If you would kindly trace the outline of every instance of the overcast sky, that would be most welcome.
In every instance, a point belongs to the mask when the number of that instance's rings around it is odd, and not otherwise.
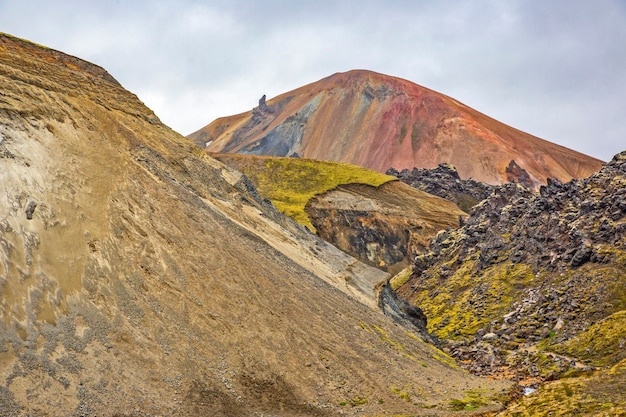
[[[448,95],[492,117],[531,134],[605,160],[626,148],[626,0],[508,0],[304,1],[271,0],[177,1],[0,0],[0,31],[37,42],[101,65],[156,113],[163,122],[182,134],[189,134],[219,117],[250,110],[264,93],[269,98],[335,73],[355,69],[366,69],[404,78]]]

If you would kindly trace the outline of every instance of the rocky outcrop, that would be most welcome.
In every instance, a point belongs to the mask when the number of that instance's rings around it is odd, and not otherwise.
[[[467,363],[468,368],[482,374],[512,374],[529,375],[540,379],[553,378],[569,369],[586,369],[593,360],[583,363],[575,358],[545,352],[575,352],[576,337],[583,334],[592,326],[626,309],[626,188],[626,152],[617,155],[598,172],[585,179],[566,182],[551,180],[536,194],[517,184],[507,184],[495,190],[491,196],[475,207],[462,228],[441,232],[431,243],[431,251],[415,260],[413,277],[398,291],[421,308],[429,319],[429,329],[441,337],[450,339],[449,352]],[[592,354],[596,359],[619,349],[620,337],[616,336],[610,344]],[[618,332],[626,339],[626,324]],[[567,341],[569,349],[558,348]],[[535,353],[538,345],[543,352]]]
[[[528,188],[534,188],[535,184],[526,170],[521,167],[513,160],[511,161],[505,170],[507,177],[507,182],[518,183]]]
[[[404,327],[411,330],[423,340],[428,342],[436,346],[440,347],[438,339],[427,331],[427,318],[420,308],[411,304],[406,300],[400,297],[392,288],[391,283],[387,282],[380,287],[378,294],[379,305],[381,309],[385,314]]]
[[[385,173],[396,177],[401,181],[415,188],[451,201],[464,211],[469,213],[472,207],[489,196],[496,187],[471,179],[461,179],[456,168],[449,164],[440,164],[436,168],[428,169],[413,168],[412,170],[404,169],[400,172],[392,167]]]
[[[468,107],[451,98],[405,80],[368,71],[358,70],[336,74],[266,101],[273,113],[261,112],[258,107],[249,112],[218,119],[187,137],[213,153],[240,153],[260,155],[291,156],[348,163],[384,172],[391,167],[398,169],[433,168],[444,162],[455,166],[462,179],[470,178],[493,185],[504,183],[514,177],[533,188],[545,183],[547,178],[557,178],[563,181],[587,176],[601,167],[601,161],[546,141],[507,126]],[[515,161],[516,168],[511,172],[510,161]]]
[[[414,189],[400,182],[392,181],[376,187],[359,184],[346,184],[312,198],[307,204],[305,209],[318,235],[339,248],[364,262],[382,269],[397,272],[410,264],[416,255],[426,251],[430,240],[442,229],[458,226],[460,217],[466,216],[463,212],[450,202]]]

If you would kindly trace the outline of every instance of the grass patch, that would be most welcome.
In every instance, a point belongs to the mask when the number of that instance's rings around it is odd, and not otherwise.
[[[449,404],[450,408],[455,411],[466,411],[475,410],[489,403],[488,399],[478,390],[471,390],[466,392],[466,396],[462,399],[450,399]]]
[[[390,387],[391,392],[396,396],[401,399],[406,400],[404,401],[410,402],[412,401],[412,397],[408,391],[398,387]]]

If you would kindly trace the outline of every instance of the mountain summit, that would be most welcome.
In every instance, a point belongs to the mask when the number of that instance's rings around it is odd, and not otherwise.
[[[549,178],[557,178],[562,181],[587,176],[601,168],[601,161],[515,129],[489,117],[449,97],[403,79],[363,70],[338,73],[266,101],[264,95],[259,102],[259,106],[248,112],[218,119],[187,137],[212,152],[304,157],[350,163],[383,172],[392,167],[401,170],[405,168],[433,168],[442,163],[454,164],[462,178],[471,178],[491,184],[515,181],[535,189]]]

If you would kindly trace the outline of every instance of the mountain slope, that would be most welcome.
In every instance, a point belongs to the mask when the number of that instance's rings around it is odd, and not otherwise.
[[[442,163],[454,164],[462,178],[472,178],[492,185],[515,180],[533,188],[545,182],[547,178],[557,178],[563,181],[587,176],[601,167],[601,161],[519,131],[486,116],[448,97],[405,80],[367,71],[360,70],[336,74],[279,96],[266,102],[263,98],[253,111],[218,119],[188,137],[211,152],[232,153],[245,153],[281,156],[294,156],[350,163],[383,172],[392,167],[401,170],[405,168],[433,168]]]
[[[328,242],[360,260],[387,271],[397,271],[408,265],[416,254],[424,252],[429,242],[439,230],[458,226],[460,216],[466,215],[453,204],[440,198],[414,189],[389,176],[353,165],[298,158],[272,157],[237,154],[212,154],[219,160],[244,173],[258,189],[261,197],[268,199],[281,211],[307,227]]]
[[[267,414],[289,416],[380,414],[449,414],[449,400],[467,398],[469,389],[489,397],[505,385],[469,376],[446,361],[444,354],[414,337],[378,311],[372,286],[387,275],[332,248],[264,203],[241,174],[225,167],[164,125],[136,97],[125,90],[103,69],[75,58],[0,33],[0,409],[3,415],[244,416]],[[499,406],[495,400],[482,409]]]
[[[313,197],[307,204],[306,210],[314,225],[319,236],[357,258],[372,265],[388,271],[398,271],[410,265],[416,255],[426,251],[430,241],[439,231],[459,226],[459,219],[466,214],[452,203],[441,198],[419,191],[399,181],[392,181],[377,187],[361,184],[346,184]]]
[[[430,330],[440,337],[448,339],[448,351],[474,372],[483,375],[514,377],[527,380],[527,384],[594,371],[592,379],[583,378],[548,386],[534,401],[530,398],[524,401],[530,411],[541,409],[541,403],[554,403],[564,392],[568,392],[559,408],[565,416],[581,411],[578,400],[584,400],[585,408],[604,416],[602,409],[619,403],[620,413],[624,412],[624,403],[617,393],[623,392],[624,380],[614,375],[624,375],[626,325],[626,152],[622,152],[590,177],[565,183],[552,179],[536,195],[517,185],[509,184],[499,187],[488,199],[475,206],[462,228],[439,233],[431,244],[429,253],[415,259],[413,275],[398,291],[421,308],[429,319]],[[554,415],[545,409],[545,415]]]

